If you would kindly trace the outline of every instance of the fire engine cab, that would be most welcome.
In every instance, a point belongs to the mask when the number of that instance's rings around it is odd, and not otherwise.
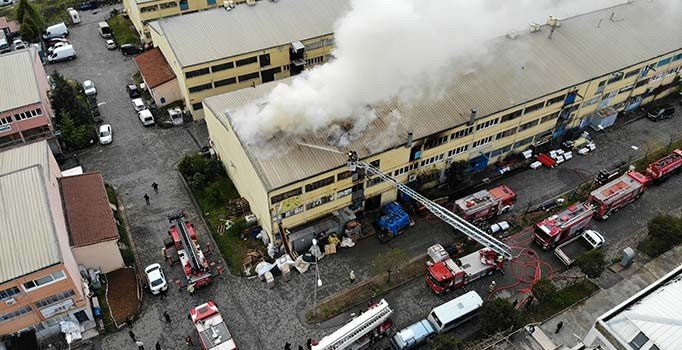
[[[549,217],[541,221],[535,225],[534,239],[543,249],[547,250],[552,248],[575,236],[584,230],[590,224],[594,211],[593,207],[585,203],[579,202],[568,207],[563,211],[555,215]]]

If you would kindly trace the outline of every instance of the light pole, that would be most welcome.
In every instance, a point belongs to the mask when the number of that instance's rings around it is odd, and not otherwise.
[[[316,315],[316,301],[317,289],[322,286],[322,282],[320,277],[319,270],[318,259],[317,254],[313,254],[315,257],[316,282],[316,284],[314,290],[313,312],[313,319]],[[317,247],[317,243],[318,243],[316,239],[312,239],[312,243],[314,247]]]

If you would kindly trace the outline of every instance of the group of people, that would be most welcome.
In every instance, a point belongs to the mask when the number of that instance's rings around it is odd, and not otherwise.
[[[311,350],[312,348],[312,339],[310,338],[308,338],[306,342],[305,349],[304,348],[302,345],[299,345],[297,350]],[[292,350],[292,345],[288,342],[286,342],[284,348],[284,350]]]
[[[158,194],[158,189],[159,185],[155,182],[153,182],[151,186],[152,186],[153,191],[157,194]],[[151,204],[150,203],[150,197],[146,192],[143,197],[147,205]]]
[[[138,350],[144,350],[144,344],[142,340],[138,339],[136,335],[132,329],[132,319],[126,320],[126,324],[129,329],[128,334],[131,339],[137,347]],[[193,340],[191,335],[185,336],[185,342],[188,347],[193,346]],[[166,323],[169,324],[172,322],[170,315],[164,310],[163,316]],[[155,350],[162,350],[161,344],[158,340],[155,345]]]

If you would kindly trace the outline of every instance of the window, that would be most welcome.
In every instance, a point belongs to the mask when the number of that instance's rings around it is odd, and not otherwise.
[[[143,13],[158,11],[158,7],[155,5],[151,6],[142,7],[140,8],[140,12]]]
[[[349,195],[352,194],[352,187],[350,187],[343,190],[338,191],[336,196],[337,198],[338,199]]]
[[[526,138],[516,142],[514,145],[514,148],[518,148],[528,144],[532,142],[533,138],[532,136],[527,138]]]
[[[448,151],[447,156],[449,158],[456,155],[460,154],[468,150],[469,146],[468,144],[467,144]]]
[[[185,71],[185,76],[188,80],[190,78],[208,74],[210,73],[210,71],[208,67],[200,69],[186,72]]]
[[[295,215],[299,214],[303,212],[303,206],[299,206],[283,213],[281,213],[281,215],[274,217],[275,221],[279,219],[281,217],[282,219]]]
[[[12,311],[1,314],[0,315],[0,323],[4,322],[16,317],[23,315],[32,311],[31,307],[29,306],[25,306],[21,308],[13,311]]]
[[[65,275],[63,271],[57,271],[47,275],[35,280],[29,281],[23,284],[24,287],[27,291],[32,290],[51,283],[64,279]]]
[[[188,88],[190,93],[195,93],[213,88],[213,85],[210,83],[205,83],[207,84],[203,84]]]
[[[178,6],[178,5],[175,1],[171,2],[163,3],[159,5],[161,9],[172,8],[174,8]]]
[[[318,199],[312,201],[306,205],[306,209],[309,210],[322,205],[329,202],[333,201],[334,197],[333,193],[332,195],[324,196]]]
[[[38,301],[35,304],[36,308],[40,309],[41,308],[51,305],[60,301],[71,297],[75,295],[75,292],[72,290],[68,290],[70,291],[63,292],[46,298]]]
[[[254,79],[258,79],[259,77],[259,73],[257,72],[253,72],[255,73],[251,73],[239,76],[239,82],[242,82]]]
[[[12,122],[12,117],[10,116],[6,116],[8,117],[4,117],[0,118],[0,125],[4,125],[8,124]]]
[[[629,85],[624,87],[620,89],[619,88],[618,94],[621,94],[629,91],[632,90],[634,85]]]
[[[265,67],[270,65],[271,63],[270,54],[262,54],[264,55],[260,55],[259,58],[260,67]]]
[[[554,120],[558,118],[560,114],[560,112],[556,112],[545,116],[540,119],[540,123],[544,123],[549,121]]]
[[[565,98],[565,95],[561,95],[556,97],[555,97],[548,100],[547,102],[547,106],[558,103],[563,102]]]
[[[380,166],[380,159],[376,159],[376,160],[370,162],[369,164],[374,167],[379,168]]]
[[[543,108],[545,101],[541,102],[531,106],[525,108],[524,113],[524,114],[528,114],[529,113]]]
[[[513,146],[509,145],[507,146],[506,146],[490,152],[488,157],[491,158],[491,157],[495,157],[501,155],[510,151],[512,147]]]
[[[496,135],[495,140],[499,140],[499,139],[507,137],[515,134],[518,128],[514,127],[499,133]]]
[[[31,110],[19,113],[14,115],[14,120],[16,121],[20,121],[42,115],[42,111],[39,107],[38,109]],[[8,119],[7,123],[11,122],[11,119],[8,115],[9,121]],[[1,126],[3,124],[1,123],[0,123]]]
[[[648,84],[650,79],[648,78],[638,81],[635,85],[635,88],[638,88],[647,84]]]
[[[234,78],[231,78],[220,80],[214,82],[214,85],[217,89],[217,87],[224,86],[237,83],[236,82],[236,78],[232,77]]]
[[[207,5],[211,6],[212,5],[216,5],[216,0],[207,0]]]
[[[638,350],[642,348],[649,340],[649,339],[644,333],[640,331],[635,337],[634,339],[629,342],[633,349]]]
[[[672,61],[676,61],[682,59],[682,53],[675,55],[672,59]]]
[[[517,110],[517,111],[506,114],[501,118],[501,122],[504,122],[509,121],[515,119],[519,117],[523,114],[523,110]]]
[[[657,67],[661,67],[666,65],[670,63],[672,59],[672,57],[671,57],[664,59],[658,62],[656,66]]]
[[[537,119],[520,125],[519,128],[519,132],[526,130],[535,126],[539,124],[539,120]]]
[[[654,76],[650,78],[652,79],[649,81],[653,82],[657,81],[663,78],[663,77],[665,73],[660,73],[655,75]]]
[[[451,134],[450,139],[451,140],[464,137],[470,135],[473,131],[473,127],[468,127],[470,128],[463,129]]]
[[[627,79],[633,76],[639,75],[640,69],[636,69],[625,73],[624,79]]]
[[[338,174],[337,175],[337,181],[338,181],[351,177],[353,173],[350,171],[345,171]]]
[[[472,144],[472,148],[476,148],[486,144],[492,142],[493,136],[489,136],[482,139],[480,139],[476,141]]]
[[[271,197],[271,204],[274,204],[291,197],[297,196],[302,194],[302,190],[300,187],[277,195]]]
[[[181,10],[185,10],[189,9],[188,1],[186,0],[180,0],[179,5]]]
[[[613,73],[611,78],[607,81],[607,85],[609,85],[618,82],[623,79],[623,75],[624,76],[622,72],[615,72],[617,73]]]
[[[584,107],[588,106],[593,105],[599,102],[601,96],[597,96],[589,100],[584,101],[582,105]]]
[[[192,104],[192,106],[193,110],[198,111],[198,110],[202,110],[203,109],[203,105],[200,101],[199,103],[196,103]]]
[[[334,182],[334,176],[330,176],[321,180],[316,181],[305,186],[305,191],[308,192],[315,190],[328,185]]]
[[[437,137],[429,139],[427,141],[424,145],[424,149],[430,149],[445,143],[448,141],[448,136],[445,136],[441,137]]]
[[[499,120],[498,118],[495,118],[476,125],[476,131],[488,128],[497,124]]]
[[[8,299],[18,294],[20,294],[20,291],[18,287],[14,286],[7,289],[3,290],[0,291],[0,301]]]
[[[371,179],[367,181],[367,187],[371,187],[376,185],[382,182],[383,182],[382,178],[378,177]]]
[[[216,65],[211,67],[212,72],[216,72],[230,69],[234,68],[234,63],[232,62],[226,62],[228,63],[220,64]]]
[[[255,63],[258,61],[258,57],[256,56],[252,56],[254,57],[251,57],[239,60],[236,61],[236,66],[238,67],[247,65]]]
[[[598,94],[602,93],[604,91],[606,83],[605,79],[604,81],[599,82],[598,86],[595,92],[595,95]]]

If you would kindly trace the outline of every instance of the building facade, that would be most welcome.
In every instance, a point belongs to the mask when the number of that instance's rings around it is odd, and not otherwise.
[[[88,296],[84,293],[83,284],[76,260],[70,249],[66,222],[61,200],[58,178],[62,175],[47,143],[43,141],[0,152],[0,195],[3,199],[0,203],[0,224],[4,228],[0,238],[0,334],[12,334],[28,330],[35,330],[38,339],[60,333],[60,322],[68,320],[80,325],[83,332],[94,328],[95,324],[91,311]]]
[[[177,79],[161,52],[158,48],[154,48],[133,58],[136,64],[145,84],[149,91],[156,105],[161,107],[182,99]]]
[[[230,11],[220,8],[184,16],[163,19],[151,23],[149,27],[154,46],[159,48],[176,77],[182,97],[188,109],[195,119],[202,119],[204,115],[202,102],[204,98],[266,83],[299,74],[306,68],[326,62],[330,59],[333,46],[333,24],[350,6],[348,0],[288,0],[279,2],[263,1],[254,6],[240,5]]]
[[[35,49],[30,48],[0,55],[0,148],[4,148],[41,139],[53,138],[53,113],[48,96],[49,85],[47,80],[47,76],[40,59]]]
[[[442,99],[415,106],[387,105],[372,106],[378,117],[359,138],[343,149],[357,151],[362,160],[372,164],[401,182],[419,184],[443,180],[447,168],[455,161],[465,161],[474,169],[484,167],[511,153],[517,153],[563,134],[568,129],[585,128],[598,110],[611,107],[623,112],[648,103],[675,91],[682,62],[682,35],[674,21],[661,20],[660,25],[649,34],[637,24],[660,17],[660,8],[654,3],[636,2],[618,7],[619,15],[628,20],[603,24],[599,29],[586,25],[610,13],[612,9],[594,12],[566,20],[551,41],[546,36],[548,29],[544,26],[540,33],[525,33],[515,39],[501,38],[494,44],[497,60],[482,62],[475,74],[455,77],[456,83]],[[295,227],[345,207],[375,208],[396,198],[397,192],[392,186],[377,179],[357,179],[347,169],[345,155],[303,146],[295,140],[268,140],[255,145],[247,145],[233,128],[229,111],[266,95],[275,85],[266,84],[252,89],[247,89],[205,99],[206,119],[212,144],[241,195],[249,200],[252,210],[272,239],[278,239],[279,223],[285,228]],[[325,135],[309,135],[304,143],[331,147]],[[654,31],[659,38],[634,50],[624,47],[633,40],[645,41]],[[395,110],[402,115],[397,128],[389,117]],[[277,152],[266,152],[271,143]],[[590,57],[603,57],[610,59],[595,61]]]

